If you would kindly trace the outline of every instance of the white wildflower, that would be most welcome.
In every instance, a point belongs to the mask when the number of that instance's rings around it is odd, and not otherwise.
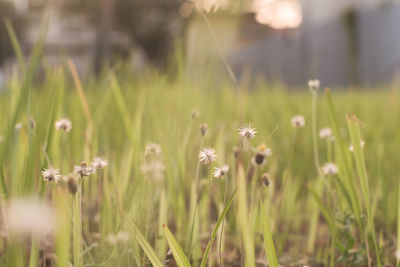
[[[206,148],[204,148],[199,154],[200,161],[204,163],[204,164],[208,164],[216,160],[216,156],[215,149],[210,147]]]
[[[154,143],[150,143],[145,146],[145,150],[144,155],[147,156],[158,156],[160,155],[162,151],[160,146],[158,144]]]
[[[91,165],[96,169],[101,169],[107,166],[108,164],[107,160],[103,159],[105,158],[100,157],[96,157],[94,158],[93,159]]]
[[[293,127],[296,128],[301,128],[305,126],[305,119],[304,117],[300,115],[297,115],[293,117],[291,121]]]
[[[60,173],[59,169],[55,169],[51,167],[50,168],[43,170],[42,173],[43,179],[48,183],[50,183],[54,181],[56,183],[62,179],[62,175],[60,175]]]
[[[80,162],[82,163],[78,166],[74,166],[74,173],[80,177],[80,178],[87,177],[94,173],[95,173],[96,170],[91,166],[88,166],[86,162]]]
[[[215,168],[215,170],[213,174],[215,178],[221,178],[225,176],[229,170],[229,166],[226,165],[220,168]]]
[[[255,137],[255,135],[257,132],[255,128],[253,128],[249,125],[242,125],[239,129],[239,135],[243,138],[247,138],[249,139]]]
[[[310,90],[318,90],[320,86],[320,81],[317,79],[313,80],[309,80],[308,82],[308,86]]]
[[[319,132],[319,137],[322,139],[327,139],[327,140],[331,139],[332,135],[332,130],[328,127],[324,128],[322,128]]]
[[[63,118],[59,119],[59,120],[55,122],[55,128],[59,130],[64,130],[65,132],[69,132],[72,128],[72,124],[70,120],[66,118]]]
[[[338,168],[336,164],[332,163],[326,163],[323,167],[323,171],[325,175],[332,175],[337,173],[338,172]]]

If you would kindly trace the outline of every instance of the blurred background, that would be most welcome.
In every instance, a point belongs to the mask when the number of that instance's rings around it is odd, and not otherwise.
[[[279,81],[289,86],[304,86],[309,78],[319,78],[325,86],[375,86],[392,82],[400,72],[400,1],[396,0],[199,0],[192,1],[176,0],[0,0],[0,87],[17,64],[4,23],[5,17],[11,20],[25,53],[29,53],[38,36],[44,14],[48,14],[49,21],[46,43],[44,49],[46,61],[50,66],[62,63],[68,57],[73,59],[83,77],[100,73],[103,68],[122,61],[127,62],[134,75],[150,67],[167,72],[170,60],[181,60],[185,75],[194,82],[205,77],[216,80],[226,76],[221,56],[227,59],[237,78],[254,80],[261,79],[271,82]]]

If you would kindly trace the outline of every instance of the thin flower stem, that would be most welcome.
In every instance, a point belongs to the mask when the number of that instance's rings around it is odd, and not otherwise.
[[[64,157],[64,151],[66,140],[67,132],[63,131],[62,143],[61,148],[60,164],[59,165],[60,171],[62,171],[62,165]]]
[[[222,257],[222,249],[223,237],[224,227],[225,217],[222,222],[220,236],[219,250],[219,254],[220,266],[223,267],[224,265]],[[224,199],[223,204],[225,208],[226,202],[226,201],[228,190],[228,178],[226,175],[225,184]]]
[[[209,166],[209,171],[208,188],[209,212],[209,240],[211,240],[212,236],[212,227],[211,210],[212,205],[211,203],[212,199],[211,198],[211,188],[212,170],[212,164],[210,161]],[[212,266],[210,254],[209,256],[208,263],[209,267],[211,267]]]
[[[319,161],[318,148],[317,133],[317,129],[316,120],[317,120],[316,116],[316,112],[317,94],[317,90],[312,90],[312,128],[313,144],[314,156],[314,160],[315,166],[317,170],[319,176],[322,177],[321,174],[321,170]]]

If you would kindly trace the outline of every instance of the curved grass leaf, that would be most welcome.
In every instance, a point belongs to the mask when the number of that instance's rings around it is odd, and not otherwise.
[[[264,244],[269,266],[274,267],[279,267],[278,259],[276,253],[275,245],[274,244],[271,230],[269,221],[266,212],[264,205],[261,202],[261,214],[263,234],[264,240]]]
[[[219,228],[226,214],[229,209],[234,197],[236,194],[237,189],[235,189],[228,201],[222,213],[219,218],[215,227],[212,234],[211,239],[208,243],[200,265],[202,267],[206,266],[206,264],[209,252],[215,238],[217,234]]]
[[[163,227],[164,233],[174,258],[176,262],[179,267],[189,267],[191,266],[189,261],[185,255],[183,250],[169,229],[166,225],[163,225]]]
[[[152,264],[153,266],[157,267],[161,267],[164,265],[163,264],[159,258],[158,258],[156,253],[148,242],[145,238],[141,233],[137,226],[128,218],[127,217],[128,226],[131,231],[135,234],[135,237],[137,241]]]

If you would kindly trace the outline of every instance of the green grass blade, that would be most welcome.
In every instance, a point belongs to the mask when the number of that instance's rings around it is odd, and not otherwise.
[[[206,266],[206,264],[209,252],[215,238],[218,232],[218,230],[226,214],[230,207],[235,195],[237,191],[237,189],[235,189],[228,201],[223,211],[218,220],[214,229],[212,233],[211,239],[208,243],[200,265],[202,267]]]
[[[245,175],[244,170],[242,165],[239,165],[238,170],[237,178],[238,196],[238,205],[237,218],[244,248],[245,258],[245,265],[250,267],[255,266],[255,252],[253,238],[253,234],[250,230],[250,226],[248,210],[247,197],[247,185],[245,179]]]
[[[189,261],[185,255],[183,250],[169,229],[166,225],[163,225],[164,233],[170,247],[172,253],[176,262],[179,267],[187,267],[191,266]]]
[[[18,61],[19,66],[20,64],[20,68],[23,72],[25,69],[25,61],[23,53],[19,42],[16,34],[13,27],[11,22],[9,19],[5,19],[5,25],[12,44],[14,51]]]
[[[136,239],[139,244],[148,258],[154,267],[162,267],[163,265],[161,261],[158,257],[156,253],[148,242],[142,234],[137,226],[128,218],[127,217],[128,226],[131,232],[134,233]]]
[[[263,234],[264,240],[264,244],[269,266],[274,267],[279,267],[279,264],[273,239],[270,224],[268,219],[266,210],[263,203],[261,203],[261,215]]]

